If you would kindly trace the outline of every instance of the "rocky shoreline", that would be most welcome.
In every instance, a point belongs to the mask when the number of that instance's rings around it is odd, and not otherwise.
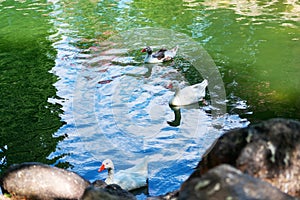
[[[187,180],[183,183],[178,191],[174,191],[162,196],[147,198],[150,200],[165,200],[169,199],[180,200],[191,200],[195,199],[212,200],[218,199],[235,200],[262,199],[266,200],[271,199],[285,200],[300,199],[300,122],[288,119],[272,119],[255,125],[251,125],[245,128],[235,129],[227,132],[218,139],[215,142],[200,159],[200,161],[195,170]],[[130,192],[123,190],[117,185],[107,185],[100,181],[92,184],[72,172],[44,165],[38,170],[27,177],[24,169],[31,169],[25,163],[23,166],[13,167],[4,174],[0,180],[1,187],[12,195],[12,198],[8,198],[1,195],[0,199],[18,199],[22,198],[31,199],[82,199],[86,200],[103,199],[137,199]],[[46,171],[48,175],[45,179],[42,174]],[[59,182],[57,177],[60,177]],[[60,185],[57,183],[64,183]]]
[[[220,199],[268,199],[272,200],[277,199],[300,199],[300,123],[294,120],[280,119],[273,119],[254,125],[229,131],[220,137],[207,151],[202,157],[194,172],[191,175],[182,185],[180,189],[176,194],[173,199],[201,199],[205,200]],[[171,199],[162,197],[160,199]]]

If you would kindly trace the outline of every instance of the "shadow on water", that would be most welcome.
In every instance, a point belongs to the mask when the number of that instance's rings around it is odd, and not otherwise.
[[[48,71],[54,66],[54,59],[56,52],[47,39],[51,26],[46,25],[47,21],[40,18],[41,13],[28,11],[28,15],[25,16],[10,9],[2,9],[0,19],[1,23],[0,34],[0,77],[1,81],[0,88],[1,97],[0,104],[0,113],[1,117],[0,124],[1,129],[0,134],[0,172],[13,164],[25,162],[40,162],[48,164],[53,164],[65,154],[59,155],[53,158],[48,157],[51,153],[55,151],[57,143],[63,140],[65,136],[55,136],[54,134],[63,124],[59,116],[62,112],[60,105],[47,102],[49,98],[58,98],[56,95],[56,90],[53,85],[58,79]],[[32,6],[27,3],[16,3],[15,1],[11,8],[15,6],[20,9]],[[2,2],[2,8],[6,6],[9,7],[11,3]],[[29,24],[34,24],[37,29],[28,28]],[[64,167],[70,167],[67,163],[60,165]],[[11,22],[15,22],[12,26]]]
[[[181,109],[202,109],[206,112],[209,114],[211,114],[211,111],[208,105],[200,105],[203,104],[200,102],[189,105],[183,106],[175,106],[169,105],[170,109],[174,112],[174,120],[170,120],[166,122],[171,126],[176,127],[180,125],[181,121]],[[208,94],[207,96],[209,96]],[[202,106],[202,108],[200,107]]]
[[[170,121],[167,121],[167,123],[171,126],[172,126],[176,127],[180,125],[181,119],[181,111],[179,107],[174,107],[170,106],[171,110],[172,109],[174,113],[174,120]]]

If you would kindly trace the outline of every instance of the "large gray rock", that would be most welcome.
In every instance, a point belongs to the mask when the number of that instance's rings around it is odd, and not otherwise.
[[[82,198],[82,200],[98,200],[102,199],[107,200],[136,200],[136,198],[134,195],[127,191],[122,189],[119,185],[113,184],[109,185],[102,185],[99,187],[91,186],[87,188],[86,189]]]
[[[17,198],[36,199],[45,199],[49,200],[54,199],[80,199],[84,192],[86,187],[90,186],[90,183],[75,173],[70,171],[46,165],[39,163],[22,163],[24,164],[15,165],[9,168],[1,178],[0,181],[1,187]]]
[[[110,194],[107,192],[102,188],[96,188],[91,186],[91,187],[86,188],[86,189],[83,195],[82,200],[96,200],[100,199],[99,200],[103,199],[108,200],[118,200],[118,197]]]
[[[292,197],[269,184],[258,179],[245,174],[229,165],[220,165],[210,170],[206,173],[200,178],[195,178],[191,179],[187,182],[185,187],[180,190],[178,200],[199,200],[197,199],[206,200],[261,200],[295,200],[296,198]]]
[[[192,179],[203,176],[206,172],[214,167],[224,163],[229,164],[250,175],[261,179],[268,182],[282,191],[294,196],[300,196],[300,128],[300,124],[298,121],[282,119],[272,119],[256,125],[250,125],[249,127],[230,131],[221,136],[207,152],[199,163],[196,169],[186,182],[181,186],[184,187]]]

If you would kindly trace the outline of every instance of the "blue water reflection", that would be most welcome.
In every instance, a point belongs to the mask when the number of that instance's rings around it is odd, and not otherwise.
[[[199,161],[200,157],[213,142],[218,137],[226,130],[237,127],[243,127],[248,124],[248,120],[243,120],[236,115],[230,115],[226,114],[218,116],[211,115],[214,109],[211,105],[198,107],[191,109],[182,108],[180,125],[175,127],[170,126],[167,122],[174,119],[174,113],[168,103],[174,92],[169,86],[174,79],[184,86],[190,84],[185,74],[189,69],[183,58],[166,64],[158,65],[151,65],[142,63],[142,57],[138,53],[145,43],[137,40],[137,48],[125,49],[113,47],[113,43],[102,42],[99,46],[94,46],[88,49],[83,49],[75,45],[79,43],[81,39],[76,39],[76,34],[73,29],[68,31],[67,21],[63,23],[55,22],[58,33],[51,38],[57,51],[56,65],[51,71],[61,79],[55,85],[58,91],[57,95],[63,100],[51,100],[62,105],[64,112],[61,119],[67,123],[55,134],[60,135],[68,134],[68,138],[58,144],[57,150],[50,157],[61,152],[66,152],[70,154],[59,161],[68,162],[74,166],[72,169],[91,181],[106,178],[106,173],[96,172],[102,160],[109,158],[114,161],[116,170],[125,169],[137,164],[147,155],[149,162],[149,195],[160,195],[179,188],[180,184],[189,176]],[[172,41],[180,44],[183,55],[189,55],[196,47],[189,48],[185,37],[179,34],[180,41]],[[218,89],[217,85],[210,84],[208,100],[217,99],[217,94],[212,91]],[[155,47],[161,42],[150,37]],[[198,80],[204,77],[195,75]],[[215,105],[224,103],[215,101]],[[142,194],[139,199],[146,198]],[[204,70],[204,75],[210,74]],[[195,58],[192,63],[197,64]],[[182,70],[178,70],[183,63]]]
[[[138,163],[147,155],[149,159],[149,195],[160,195],[179,188],[180,184],[188,177],[204,152],[224,130],[236,127],[245,127],[249,121],[240,119],[237,115],[223,115],[217,118],[211,116],[209,106],[199,107],[190,109],[182,108],[180,126],[172,127],[166,122],[174,118],[174,114],[168,103],[174,93],[168,86],[174,79],[183,84],[189,84],[182,73],[174,68],[176,61],[160,65],[149,65],[136,61],[134,66],[131,62],[120,63],[120,60],[133,60],[125,55],[116,62],[106,60],[122,55],[118,52],[110,53],[110,57],[103,57],[101,50],[88,56],[75,49],[71,45],[61,41],[56,43],[58,54],[57,63],[53,71],[61,79],[56,84],[59,94],[64,100],[63,105],[64,113],[62,117],[68,124],[60,129],[58,134],[69,134],[68,138],[59,144],[58,149],[69,152],[69,156],[60,160],[72,163],[74,171],[78,172],[91,181],[105,178],[106,174],[96,172],[103,159],[110,158],[114,161],[117,169],[125,169]]]

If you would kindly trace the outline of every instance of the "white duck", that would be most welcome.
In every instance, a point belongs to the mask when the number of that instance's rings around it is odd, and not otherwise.
[[[205,95],[205,90],[208,84],[208,82],[206,79],[199,83],[194,85],[188,86],[182,89],[179,89],[177,86],[176,91],[174,97],[169,101],[169,105],[172,106],[185,106],[189,105],[194,104],[202,100]]]
[[[128,190],[132,190],[147,186],[148,168],[147,160],[145,159],[139,164],[131,168],[129,168],[125,170],[122,170],[118,171],[115,175],[114,170],[114,165],[112,161],[113,160],[107,159],[102,162],[102,164],[98,170],[98,172],[100,172],[106,169],[108,170],[108,175],[105,181],[108,184],[115,184],[119,185],[123,189]]]
[[[144,60],[145,63],[160,63],[172,60],[175,56],[179,47],[177,46],[170,50],[168,50],[165,48],[160,49],[160,50],[153,54],[151,47],[147,46],[147,47],[141,50],[141,52],[147,52],[147,54]]]

